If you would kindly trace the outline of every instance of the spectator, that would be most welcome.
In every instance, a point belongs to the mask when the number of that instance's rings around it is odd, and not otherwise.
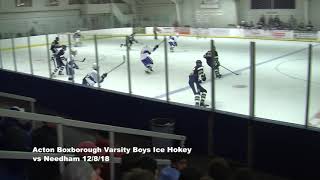
[[[140,157],[138,161],[138,166],[137,164],[138,168],[139,168],[150,171],[156,178],[158,175],[157,163],[155,159],[149,156],[143,156],[141,157]]]
[[[122,160],[120,168],[121,174],[123,174],[130,171],[130,170],[138,167],[139,160],[138,162],[138,160],[143,156],[139,153],[129,153],[131,154],[127,154],[122,157]]]
[[[95,171],[97,178],[97,180],[103,180],[103,178],[101,176],[104,165],[102,162],[92,162],[91,164],[93,168]],[[78,144],[77,148],[97,148],[96,144],[94,142],[88,141],[84,141]],[[102,152],[95,154],[94,154],[90,152],[87,153],[83,152],[85,153],[80,153],[77,155],[81,157],[86,156],[103,156],[107,154],[103,152]]]
[[[301,31],[305,31],[306,29],[305,30],[305,25],[302,21],[298,26],[298,30]]]
[[[288,20],[289,28],[292,29],[296,29],[297,25],[297,21],[295,17],[292,15],[291,14],[289,21]]]
[[[272,28],[274,24],[274,20],[272,15],[270,15],[268,21],[268,25],[271,29]]]
[[[122,179],[123,180],[155,180],[155,178],[151,172],[149,171],[137,168],[136,168],[124,174],[124,175]]]
[[[239,168],[241,169],[237,169],[232,178],[232,180],[254,180],[254,177],[252,172],[247,168]]]
[[[281,22],[281,21],[278,15],[276,15],[273,22],[274,24],[275,29],[276,28],[280,28]]]
[[[67,165],[64,171],[62,176],[62,180],[97,180],[98,178],[98,177],[96,173],[90,163],[82,161],[78,162],[72,162]]]
[[[200,180],[201,176],[200,172],[197,170],[193,168],[187,168],[181,171],[181,176],[180,174],[179,180]]]
[[[0,122],[0,127],[1,145],[0,150],[23,151],[31,151],[31,134],[30,136],[31,128],[31,123],[28,121],[21,120],[13,118],[3,118]],[[29,162],[26,160],[14,160],[11,159],[7,160],[0,160],[0,175],[1,179],[19,180],[23,180],[27,179],[27,167],[29,166]],[[11,110],[20,111],[24,111],[24,109],[15,106],[9,109]]]
[[[306,25],[306,30],[309,31],[313,31],[314,30],[314,26],[312,25],[311,21],[309,21],[307,27]]]
[[[57,146],[57,136],[55,124],[45,123],[43,126],[37,129],[32,132],[32,147],[37,147],[56,148]],[[36,180],[41,180],[45,179],[50,180],[54,180],[58,179],[60,175],[59,168],[59,163],[57,162],[32,162],[30,168],[29,179]]]
[[[184,154],[178,153],[174,154],[173,153],[171,158],[170,159],[171,161],[171,165],[162,169],[161,174],[160,172],[159,180],[178,180],[180,175],[180,172],[187,167],[187,160]]]
[[[265,15],[262,15],[259,20],[258,24],[261,24],[263,27],[266,23]]]
[[[216,158],[209,162],[209,167],[208,172],[209,176],[213,178],[215,180],[226,180],[230,177],[231,171],[231,169],[228,163],[222,158]]]

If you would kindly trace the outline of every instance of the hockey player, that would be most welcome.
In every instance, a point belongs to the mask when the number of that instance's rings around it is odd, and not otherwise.
[[[62,45],[61,47],[56,54],[55,59],[57,66],[54,70],[52,74],[53,77],[58,70],[59,70],[59,75],[63,75],[62,71],[63,71],[65,67],[65,64],[62,62],[67,59],[64,56],[67,46],[66,45]]]
[[[194,67],[192,72],[189,76],[189,85],[191,88],[195,96],[195,105],[198,106],[205,107],[208,105],[205,105],[205,100],[207,92],[207,90],[203,88],[200,84],[201,83],[204,81],[206,81],[206,76],[204,72],[204,67],[202,66],[202,62],[201,60],[197,60],[196,62],[196,66]]]
[[[169,36],[169,40],[168,43],[170,47],[170,51],[173,52],[174,52],[174,48],[178,46],[177,41],[177,36]]]
[[[75,57],[77,54],[77,50],[73,49],[71,49],[70,52],[70,56],[67,60],[66,69],[66,74],[68,75],[68,79],[69,81],[73,81],[74,80],[74,76],[75,72],[74,69],[79,69],[78,65],[75,62]]]
[[[156,50],[159,46],[160,45],[156,45],[152,50],[147,46],[143,47],[142,51],[141,49],[140,59],[141,61],[144,65],[146,67],[145,71],[148,75],[149,74],[154,71],[153,70],[152,68],[153,66],[153,61],[150,56],[150,54]]]
[[[135,39],[135,35],[136,33],[135,32],[133,33],[129,36],[128,37],[128,42],[124,43],[126,44],[121,44],[120,47],[124,46],[128,46],[129,48],[129,50],[134,42],[136,43],[140,43]]]
[[[75,42],[75,47],[78,47],[81,43],[80,39],[81,41],[81,37],[80,30],[78,30],[73,34],[73,38]]]
[[[61,48],[61,46],[59,42],[59,37],[54,38],[56,39],[51,43],[50,49],[52,53],[51,59],[54,63],[55,68],[56,66],[55,61],[56,55],[58,52],[58,48]]]
[[[51,43],[51,45],[50,49],[53,54],[56,54],[59,47],[60,48],[61,47],[59,41],[59,37],[54,38],[56,39]]]
[[[214,51],[212,54],[211,50],[209,51],[203,56],[206,60],[208,65],[212,68],[214,68],[214,71],[217,78],[221,78],[222,76],[219,71],[220,62],[219,61],[218,52],[217,52],[215,47],[214,46]]]
[[[98,67],[96,63],[94,63],[92,67],[94,69],[84,77],[82,83],[84,85],[92,87],[98,82],[98,72],[97,73]],[[102,83],[107,76],[109,74],[105,73],[100,77],[100,81],[99,82]]]

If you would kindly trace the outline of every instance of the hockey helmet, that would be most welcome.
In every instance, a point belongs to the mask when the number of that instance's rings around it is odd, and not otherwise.
[[[56,37],[55,40],[58,41],[59,41],[59,37]]]
[[[197,60],[196,62],[196,66],[197,65],[201,66],[202,65],[202,61],[201,60]]]
[[[77,50],[73,48],[71,48],[70,52],[72,55],[76,55],[77,54]]]
[[[75,32],[80,33],[80,30],[78,30]]]
[[[97,71],[98,67],[97,63],[93,63],[92,67],[95,71],[96,69]]]

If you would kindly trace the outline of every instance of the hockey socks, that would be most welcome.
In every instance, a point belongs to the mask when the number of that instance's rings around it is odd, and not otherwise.
[[[196,106],[200,106],[200,96],[201,95],[197,94],[195,96],[195,104]]]
[[[201,95],[200,106],[205,106],[205,102],[204,104],[206,97],[207,92],[206,94],[206,92],[202,92]]]

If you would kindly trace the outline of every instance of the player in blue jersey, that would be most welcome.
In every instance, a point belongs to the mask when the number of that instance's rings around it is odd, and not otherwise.
[[[102,83],[106,77],[107,77],[108,73],[104,73],[99,79],[98,76],[98,67],[96,63],[94,63],[92,67],[93,70],[89,73],[83,78],[82,84],[86,86],[94,87],[95,84],[99,82]]]
[[[71,81],[73,81],[75,72],[74,68],[75,69],[79,69],[78,65],[75,63],[76,59],[75,61],[75,57],[77,54],[77,50],[73,49],[71,49],[70,52],[70,57],[68,57],[66,67],[66,72],[68,76],[68,80]]]
[[[149,74],[152,72],[153,72],[153,61],[151,57],[150,58],[150,54],[156,50],[159,46],[160,45],[156,45],[151,51],[151,48],[147,46],[143,47],[142,51],[141,49],[140,58],[141,62],[143,63],[146,69],[145,70],[146,73]]]
[[[207,92],[207,90],[201,86],[201,82],[206,81],[206,76],[204,72],[204,67],[202,66],[202,62],[201,60],[197,60],[196,62],[196,66],[193,68],[192,72],[189,76],[189,85],[191,88],[195,96],[195,105],[197,106],[206,107],[205,100]]]
[[[178,46],[177,41],[177,36],[169,36],[169,38],[168,43],[170,47],[170,51],[173,52],[174,52],[174,48]]]
[[[73,38],[75,43],[75,47],[76,47],[80,46],[81,42],[81,35],[80,30],[78,30],[73,34]]]

